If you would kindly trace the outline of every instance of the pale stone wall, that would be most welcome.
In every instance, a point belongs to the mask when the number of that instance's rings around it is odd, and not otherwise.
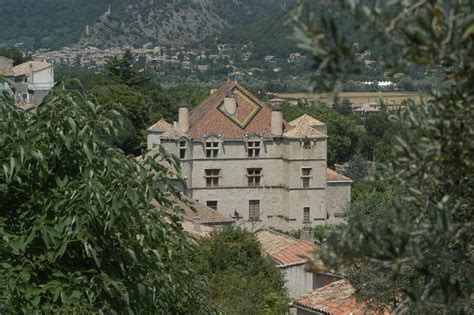
[[[333,181],[329,181],[326,193],[327,206],[327,210],[330,217],[327,223],[334,224],[341,223],[345,220],[341,217],[336,217],[337,214],[341,215],[348,206],[349,206],[351,198],[351,181],[343,181],[339,182]]]
[[[313,225],[341,221],[333,216],[346,206],[346,202],[350,200],[350,184],[333,184],[329,187],[326,180],[326,162],[327,142],[325,138],[311,140],[311,148],[304,148],[304,141],[297,139],[263,139],[260,156],[256,158],[248,157],[245,140],[222,139],[218,135],[210,137],[219,143],[219,154],[217,158],[206,158],[205,146],[202,140],[188,140],[187,145],[186,155],[182,162],[182,172],[186,182],[185,192],[192,198],[205,205],[207,201],[218,201],[218,211],[225,215],[229,215],[237,211],[245,221],[249,218],[249,200],[260,200],[260,221],[242,224],[252,229],[263,227],[273,227],[284,230],[299,229],[306,225]],[[179,156],[179,140],[159,139],[159,134],[151,132],[148,138],[148,147],[161,143],[167,152]],[[247,168],[262,168],[261,187],[248,187]],[[219,187],[206,187],[205,169],[220,169]],[[303,188],[302,175],[302,168],[312,168],[309,188]],[[310,207],[310,223],[305,225],[303,221],[304,207]],[[330,219],[326,220],[328,211]]]
[[[304,264],[301,264],[288,267],[280,268],[280,270],[283,274],[285,279],[285,287],[288,291],[288,294],[291,299],[297,299],[304,294],[309,292],[313,290],[313,273],[305,270]]]

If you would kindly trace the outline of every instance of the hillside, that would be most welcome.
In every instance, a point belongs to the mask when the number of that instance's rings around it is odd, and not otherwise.
[[[140,45],[150,42],[166,46],[177,45],[183,45],[198,42],[211,35],[220,34],[223,30],[232,29],[254,23],[254,21],[272,18],[281,13],[284,7],[285,0],[262,0],[258,1],[250,0],[228,1],[216,0],[142,0],[140,1],[130,1],[100,18],[98,22],[91,26],[89,34],[83,33],[80,40],[80,45],[109,46],[118,46],[126,44]]]
[[[71,44],[77,40],[85,29],[85,25],[93,23],[102,15],[106,12],[110,3],[112,6],[121,5],[124,0],[36,0],[0,0],[0,47],[11,47],[15,45],[25,50],[41,48],[56,48]]]
[[[145,43],[150,42],[161,45],[180,45],[198,42],[211,35],[218,35],[223,31],[235,29],[239,32],[244,31],[238,29],[260,21],[271,19],[280,15],[288,4],[295,4],[294,0],[145,0],[12,0],[0,0],[0,47],[10,47],[15,45],[23,49],[49,48],[53,49],[73,44],[102,46],[127,45],[139,46]],[[89,34],[85,32],[89,24]]]

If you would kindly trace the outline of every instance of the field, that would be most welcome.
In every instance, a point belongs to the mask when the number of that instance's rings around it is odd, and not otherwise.
[[[420,94],[412,92],[343,92],[338,95],[342,99],[347,98],[357,107],[367,104],[379,103],[381,101],[389,105],[400,105],[404,100],[413,99],[417,104],[421,102],[421,98]],[[305,100],[312,101],[316,100],[331,103],[334,95],[325,93],[323,94],[299,93],[273,93],[273,97],[281,98],[289,101],[294,100]]]

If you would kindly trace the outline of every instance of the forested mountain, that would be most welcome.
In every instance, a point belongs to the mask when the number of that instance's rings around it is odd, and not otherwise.
[[[162,45],[180,45],[198,42],[211,35],[218,35],[224,31],[235,30],[239,32],[248,30],[244,27],[262,21],[275,20],[296,3],[297,0],[129,0],[0,0],[0,46],[12,46],[19,43],[26,49],[55,48],[78,43],[82,45],[111,46],[129,44],[137,46],[150,42]],[[89,24],[89,33],[85,32]]]
[[[86,25],[93,23],[102,15],[106,12],[109,4],[113,6],[121,5],[124,1],[122,0],[0,0],[0,47],[10,47],[16,44],[23,43],[20,48],[24,49],[43,48],[56,48],[71,44],[76,41],[84,30]]]

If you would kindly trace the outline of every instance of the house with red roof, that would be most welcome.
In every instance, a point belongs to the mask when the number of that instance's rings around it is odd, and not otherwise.
[[[306,264],[314,258],[316,253],[323,248],[319,245],[305,239],[297,239],[270,229],[263,229],[256,232],[255,234],[261,245],[263,251],[274,263],[277,268],[283,273],[285,280],[285,288],[287,289],[289,297],[296,300],[303,295],[340,279],[340,276],[332,273],[316,273],[311,271],[306,268]]]
[[[306,226],[341,222],[343,210],[350,202],[351,180],[327,168],[327,140],[329,136],[325,123],[306,115],[287,123],[283,118],[280,104],[270,105],[260,100],[236,82],[226,82],[193,110],[184,101],[179,107],[179,122],[158,121],[147,130],[148,150],[154,150],[156,146],[161,145],[170,153],[174,154],[180,159],[182,175],[185,181],[183,192],[191,198],[225,215],[237,218],[240,223],[255,229],[269,227],[285,230],[299,229]]]
[[[314,314],[323,315],[389,315],[390,311],[377,311],[368,308],[366,302],[357,300],[355,296],[355,291],[350,282],[344,279],[340,279],[303,295],[293,304],[297,311],[296,312],[297,315],[310,315]]]

